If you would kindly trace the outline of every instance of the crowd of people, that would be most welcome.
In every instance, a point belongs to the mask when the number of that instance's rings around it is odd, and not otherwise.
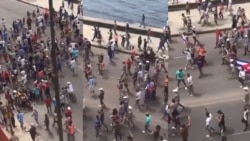
[[[166,115],[168,119],[169,124],[172,126],[172,130],[169,130],[169,135],[173,136],[177,134],[176,131],[180,132],[180,135],[183,141],[187,141],[189,137],[188,132],[190,126],[192,126],[190,120],[193,117],[188,117],[188,124],[184,123],[180,120],[180,115],[182,114],[182,110],[178,107],[181,107],[185,112],[186,106],[181,104],[180,96],[182,92],[180,92],[181,87],[179,83],[183,83],[184,87],[190,97],[195,94],[194,89],[194,82],[193,77],[189,70],[199,71],[199,79],[203,79],[203,71],[206,67],[207,62],[206,59],[207,51],[202,41],[200,40],[195,27],[192,23],[190,17],[186,17],[183,13],[182,16],[184,26],[187,30],[187,32],[181,32],[180,35],[181,39],[184,43],[184,47],[181,52],[185,57],[185,66],[181,67],[175,71],[174,77],[176,78],[177,83],[177,87],[172,90],[173,96],[172,100],[167,104],[166,109]],[[241,87],[245,92],[244,98],[244,103],[242,115],[238,115],[242,117],[241,121],[244,125],[244,132],[248,130],[249,125],[248,121],[249,113],[249,95],[248,88],[246,84],[247,76],[248,71],[246,67],[239,65],[238,60],[241,59],[241,55],[238,50],[242,47],[244,48],[243,56],[249,55],[250,31],[250,27],[248,23],[244,9],[240,7],[236,10],[236,14],[232,12],[232,2],[229,1],[226,7],[232,17],[232,26],[230,30],[224,30],[216,29],[215,33],[215,37],[216,41],[213,48],[218,49],[218,53],[221,57],[221,65],[227,65],[230,69],[230,75],[235,78],[239,80]],[[206,137],[211,138],[209,137],[214,136],[218,133],[221,137],[222,141],[227,141],[227,133],[225,119],[225,113],[221,110],[217,111],[216,121],[218,122],[219,130],[218,132],[211,126],[211,122],[214,118],[210,112],[205,108],[205,122],[207,134]],[[223,19],[223,11],[225,4],[220,2],[219,6],[221,11],[217,11],[217,5],[214,7],[208,3],[204,3],[205,8],[201,10],[201,20],[209,20],[203,18],[207,17],[202,13],[206,13],[213,12],[215,17],[214,18],[216,26],[217,24],[218,15]],[[171,27],[168,26],[170,32]],[[171,37],[167,40],[171,41]],[[185,13],[189,15],[191,13]]]
[[[53,126],[57,127],[57,115],[56,106],[60,105],[60,108],[65,118],[63,118],[66,132],[70,141],[73,141],[76,130],[72,120],[72,110],[70,106],[71,103],[76,103],[76,95],[73,86],[71,82],[67,82],[62,89],[60,95],[60,104],[57,103],[54,92],[54,75],[52,71],[51,60],[51,53],[52,44],[51,40],[47,34],[49,28],[50,16],[51,16],[47,8],[42,12],[38,7],[35,11],[27,11],[27,15],[22,18],[13,20],[11,28],[8,28],[7,22],[5,19],[1,19],[0,37],[1,41],[1,64],[0,68],[1,72],[1,92],[5,94],[2,99],[0,112],[1,122],[8,130],[10,120],[12,124],[10,124],[13,128],[17,128],[17,122],[15,122],[16,118],[20,124],[21,129],[29,131],[32,139],[35,141],[36,135],[36,126],[41,124],[40,123],[42,116],[37,108],[37,104],[43,103],[47,110],[44,120],[46,126],[46,130],[50,131],[50,119],[48,115],[53,115]],[[79,51],[82,47],[82,35],[80,35],[77,19],[73,15],[69,15],[66,11],[61,8],[58,13],[54,13],[53,18],[56,24],[55,28],[61,32],[56,32],[56,58],[57,68],[59,72],[58,75],[68,75],[63,73],[62,67],[64,63],[75,76],[76,66],[78,62]],[[24,112],[31,111],[35,123],[24,127],[24,121],[25,119]],[[11,117],[7,117],[9,112],[10,112]]]

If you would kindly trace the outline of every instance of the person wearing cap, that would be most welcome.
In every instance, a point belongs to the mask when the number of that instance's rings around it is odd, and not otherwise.
[[[100,104],[104,109],[106,107],[103,101],[104,99],[104,93],[105,95],[103,88],[99,88],[99,98]]]

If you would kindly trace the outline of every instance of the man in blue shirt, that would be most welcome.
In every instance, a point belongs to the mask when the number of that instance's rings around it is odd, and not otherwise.
[[[72,57],[73,55],[73,57],[76,61],[77,63],[77,59],[79,55],[79,50],[77,48],[73,48]]]
[[[178,89],[180,86],[180,82],[182,82],[184,84],[185,88],[186,89],[187,89],[186,84],[184,78],[184,76],[183,69],[178,69],[176,72],[177,86]]]
[[[23,130],[24,128],[23,123],[24,115],[21,111],[20,113],[20,110],[16,111],[19,112],[17,114],[17,118],[20,124],[21,129]]]

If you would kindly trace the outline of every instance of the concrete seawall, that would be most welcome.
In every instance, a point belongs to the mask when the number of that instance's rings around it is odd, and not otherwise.
[[[130,24],[130,31],[128,32],[136,34],[147,35],[147,30],[150,28],[151,30],[151,36],[160,38],[161,37],[163,36],[163,29],[151,27],[142,28],[139,27],[139,23],[138,25],[134,24]],[[113,29],[114,25],[114,21],[113,21],[102,19],[87,17],[84,16],[82,20],[83,20],[84,24],[91,25],[96,25],[105,28]],[[124,23],[117,21],[117,30],[120,31],[125,31],[125,29],[126,23]]]

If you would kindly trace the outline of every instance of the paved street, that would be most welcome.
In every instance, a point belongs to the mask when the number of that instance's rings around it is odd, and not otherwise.
[[[215,135],[210,138],[206,138],[207,132],[205,129],[205,112],[204,108],[206,108],[212,113],[213,117],[212,123],[211,124],[216,131],[217,133],[219,130],[216,119],[215,118],[217,115],[217,110],[221,109],[224,113],[226,118],[225,119],[228,132],[228,141],[248,141],[250,136],[250,131],[244,132],[243,131],[244,126],[243,125],[240,121],[241,121],[243,105],[243,101],[237,100],[236,101],[224,103],[219,103],[211,105],[195,107],[190,110],[186,110],[181,116],[183,120],[181,121],[184,122],[186,118],[187,115],[191,116],[191,126],[189,132],[189,140],[192,141],[219,141],[221,137],[217,134],[213,134]],[[169,138],[170,141],[179,141],[181,140],[179,136],[177,131],[170,129]],[[176,135],[174,136],[170,134],[172,133],[176,133]]]
[[[115,91],[117,90],[116,86],[118,85],[118,79],[121,74],[122,62],[130,56],[120,53],[116,55],[115,61],[115,65],[109,65],[106,59],[106,63],[105,68],[105,73],[104,79],[102,79],[96,75],[97,77],[97,81],[96,94],[98,94],[98,88],[104,88],[105,94],[104,102],[107,106],[110,109],[106,111],[106,123],[109,124],[111,123],[109,117],[113,108],[118,107],[119,101],[119,94]],[[134,119],[139,130],[135,130],[130,131],[135,135],[135,140],[143,138],[146,141],[151,141],[151,139],[148,139],[147,135],[142,135],[141,131],[144,127],[144,116],[147,111],[152,115],[152,127],[159,123],[164,128],[162,132],[166,132],[167,123],[159,119],[162,115],[160,111],[160,105],[163,101],[163,93],[161,93],[163,90],[161,85],[157,90],[157,95],[159,102],[153,103],[149,110],[144,110],[140,111],[134,109],[134,113],[135,117]],[[87,141],[93,141],[95,133],[94,126],[94,118],[99,104],[99,100],[94,98],[89,94],[87,88],[84,92],[84,96],[86,99],[86,104],[88,108],[87,113],[87,117],[84,121],[84,138]],[[101,139],[103,141],[109,141],[114,139],[113,134],[104,132],[103,131]],[[134,95],[135,93],[132,87],[132,84],[129,84],[132,93],[129,98],[129,102],[132,107],[135,102]],[[106,54],[106,50],[95,49],[95,47],[93,52]],[[92,66],[96,67],[97,58],[92,58]],[[123,130],[124,136],[128,134],[128,130]],[[97,74],[97,70],[95,68],[94,74]],[[162,78],[164,78],[164,74],[162,74]],[[160,82],[164,80],[163,79],[158,81]],[[104,58],[107,59],[107,57]]]
[[[78,104],[71,104],[71,105],[73,112],[73,122],[75,125],[77,129],[76,138],[76,140],[82,140],[82,134],[83,136],[82,129],[82,118],[81,114],[79,117],[79,111],[83,110],[82,109],[82,92],[83,94],[82,84],[83,80],[82,75],[82,71],[83,70],[79,69],[75,71],[79,74],[75,77],[72,77],[71,73],[68,68],[67,69],[65,64],[63,69],[64,77],[60,78],[60,86],[62,87],[66,85],[66,82],[70,81],[73,85],[74,86],[74,90],[78,100]],[[4,18],[6,21],[8,26],[12,26],[12,21],[17,19],[21,19],[24,17],[26,17],[27,11],[31,11],[35,10],[35,8],[31,6],[18,2],[14,0],[7,1],[3,0],[0,0],[1,5],[0,6],[0,12],[2,17],[0,18]],[[57,141],[58,139],[55,130],[52,130],[53,136],[48,136],[48,134],[46,130],[43,129],[46,127],[38,127],[38,131],[40,135],[43,140],[50,140]],[[44,119],[44,114],[48,112],[47,111],[44,105],[37,105],[37,108],[39,111],[40,118],[39,119],[40,123],[43,123]],[[25,119],[26,125],[29,123],[34,122],[33,117],[31,117],[31,113],[26,113],[25,115]],[[52,91],[51,93],[53,97],[54,96],[54,92]],[[52,122],[52,117],[50,120],[51,124]],[[17,131],[21,129],[16,129]],[[64,118],[63,121],[64,123]]]
[[[204,43],[207,51],[206,59],[208,63],[204,68],[205,77],[201,79],[198,79],[198,70],[189,70],[194,79],[194,83],[196,94],[194,97],[189,97],[184,93],[182,97],[183,102],[189,104],[193,103],[200,104],[204,104],[204,102],[210,103],[217,100],[222,100],[227,101],[231,99],[237,98],[241,98],[241,94],[242,90],[238,88],[241,86],[238,81],[234,79],[230,79],[230,76],[226,66],[221,66],[221,57],[219,54],[218,49],[214,49],[215,43],[215,34],[206,34],[200,36],[199,40]],[[182,40],[179,38],[174,38],[174,43],[172,43],[172,48],[169,52],[170,59],[169,62],[169,72],[171,78],[175,78],[174,74],[177,69],[181,67],[183,68],[186,62],[186,58],[183,56],[182,51],[184,45]],[[174,89],[177,85],[175,80],[170,81],[170,87]],[[239,49],[238,54],[242,57],[242,50],[244,49]]]
[[[204,34],[199,37],[200,41],[205,44],[205,47],[207,51],[206,59],[208,63],[204,68],[204,78],[198,79],[198,70],[189,70],[184,73],[190,73],[193,77],[194,85],[194,89],[195,93],[193,97],[188,96],[183,86],[180,91],[181,95],[181,103],[190,108],[191,108],[191,113],[188,109],[188,112],[184,112],[184,115],[190,115],[192,119],[192,124],[190,130],[190,140],[195,141],[204,141],[208,140],[205,136],[205,121],[204,116],[205,118],[204,108],[207,107],[211,112],[215,113],[218,108],[223,110],[227,116],[227,120],[231,122],[228,126],[230,129],[229,133],[234,135],[230,135],[229,139],[233,141],[237,138],[241,139],[243,141],[247,141],[246,137],[247,139],[250,135],[249,133],[241,134],[242,126],[240,122],[243,100],[244,91],[240,87],[239,82],[235,79],[231,79],[229,74],[228,67],[221,64],[221,57],[219,54],[218,49],[214,49],[215,43],[215,34]],[[170,97],[173,97],[172,89],[176,88],[177,84],[175,80],[175,71],[180,68],[184,68],[186,62],[186,58],[182,55],[182,50],[184,46],[183,41],[179,38],[173,38],[172,48],[169,52],[170,59],[169,62],[170,92]],[[241,47],[238,51],[239,58],[249,59],[249,57],[242,57],[243,52]],[[179,138],[173,137],[176,141],[181,139]]]
[[[106,105],[111,108],[118,106],[118,94],[114,93],[113,89],[116,89],[117,81],[121,74],[122,63],[121,62],[126,60],[129,56],[121,54],[117,54],[118,57],[115,58],[115,65],[109,66],[107,61],[105,68],[106,67],[104,79],[102,79],[97,76],[98,80],[97,83],[97,87],[103,87],[106,93],[105,100]],[[84,122],[85,127],[84,134],[84,138],[88,141],[92,141],[94,137],[94,129],[93,118],[92,118],[94,114],[98,104],[99,104],[97,100],[91,98],[88,94],[87,86],[86,81],[81,79],[82,75],[81,77],[80,72],[77,78],[72,78],[71,76],[67,76],[60,80],[62,84],[69,80],[73,83],[74,87],[78,86],[75,91],[78,93],[82,88],[82,82],[86,89],[84,92],[84,94],[87,100],[86,104],[88,107],[87,119],[91,119]],[[144,116],[146,111],[150,112],[152,115],[152,126],[158,124],[162,125],[162,132],[166,134],[167,124],[160,119],[161,115],[160,110],[160,104],[162,103],[162,99],[163,95],[159,94],[158,98],[160,101],[160,103],[157,103],[151,106],[150,110],[140,111],[140,112],[135,111],[135,122],[139,129],[140,130],[132,131],[136,139],[141,138],[142,133],[140,132],[143,128],[144,120]],[[78,129],[78,134],[82,135],[82,115],[73,111],[81,111],[82,105],[78,104],[72,106],[73,112],[73,120]],[[9,4],[17,6],[12,8],[17,9],[20,7],[27,9],[35,9],[29,6],[19,3],[15,4],[13,0],[8,3]],[[25,10],[24,13],[20,12],[18,14],[14,13],[11,19],[9,17],[5,19],[9,22],[16,18],[22,17],[26,12]],[[40,134],[46,141],[52,138],[46,134],[48,133],[42,130],[38,130]],[[94,70],[94,74],[97,74],[96,63],[98,57],[94,57],[92,63]],[[93,49],[94,53],[97,54],[104,53],[102,54],[106,55],[106,51],[101,49]],[[92,33],[90,25],[83,28],[89,28],[83,31],[85,32],[88,31],[87,36],[91,37]],[[108,134],[103,137],[103,139],[111,140],[114,136],[112,134]],[[45,108],[42,106],[38,106],[40,114],[45,113]],[[32,121],[32,118],[27,118],[30,117],[29,112],[26,117],[27,117],[26,121]],[[129,102],[133,105],[134,99],[132,95]],[[158,40],[152,38],[153,42],[157,44]],[[146,141],[152,139],[148,139],[146,134],[144,137]],[[111,113],[107,112],[107,121],[109,124],[108,115]],[[124,135],[128,135],[128,132],[124,131]],[[159,91],[163,91],[162,88],[158,88]],[[10,12],[15,10],[8,9]],[[6,9],[4,5],[2,9]],[[101,30],[105,34],[105,30]],[[107,36],[104,34],[104,38]],[[82,99],[79,96],[78,99]],[[80,70],[76,71],[81,72]],[[109,94],[113,94],[112,96]],[[82,137],[81,135],[79,139]],[[164,80],[159,80],[162,81]]]

